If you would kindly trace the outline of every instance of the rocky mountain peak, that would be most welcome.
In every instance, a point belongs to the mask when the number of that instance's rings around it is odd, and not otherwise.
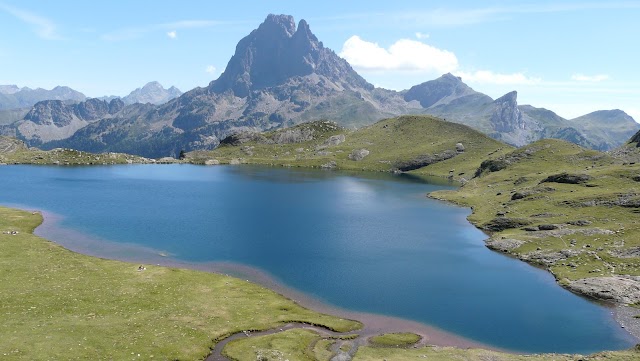
[[[316,73],[326,77],[343,87],[360,88],[373,88],[351,68],[347,62],[336,55],[333,51],[326,49],[313,33],[305,20],[301,20],[297,28],[292,16],[270,14],[260,26],[239,42],[235,52],[221,76],[209,85],[210,92],[219,93],[231,91],[237,96],[243,98],[248,96],[251,92],[283,84],[293,78],[306,76]]]
[[[287,37],[291,37],[296,31],[296,25],[293,16],[289,15],[283,15],[269,14],[263,23],[259,26],[257,30],[262,33],[275,33],[283,31]]]
[[[17,85],[0,85],[0,94],[14,94],[21,90]]]
[[[62,127],[70,124],[74,116],[72,107],[67,106],[62,100],[47,100],[36,103],[23,119],[30,121],[38,125],[46,125],[53,124],[59,127]]]
[[[476,92],[464,83],[461,78],[455,76],[450,73],[447,73],[438,78],[412,87],[404,95],[405,101],[410,101],[417,100],[423,108],[428,108],[441,103],[445,103],[457,98],[469,95],[476,94]]]
[[[122,99],[125,104],[129,104],[140,103],[144,104],[149,103],[156,104],[162,104],[181,95],[181,91],[174,87],[167,90],[157,81],[150,81],[141,88],[136,89]]]
[[[494,129],[499,132],[513,132],[519,129],[523,129],[524,127],[523,117],[521,112],[518,107],[517,98],[517,91],[512,91],[499,98],[494,101],[495,109],[491,117],[491,122]]]

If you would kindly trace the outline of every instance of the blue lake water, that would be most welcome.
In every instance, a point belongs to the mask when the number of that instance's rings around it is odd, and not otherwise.
[[[348,309],[400,317],[417,321],[496,347],[528,352],[590,352],[629,348],[635,340],[615,323],[608,309],[577,296],[557,286],[550,274],[485,248],[484,235],[465,220],[470,210],[427,199],[425,193],[450,186],[430,184],[405,176],[359,174],[244,166],[130,165],[79,167],[0,166],[0,204],[19,204],[56,213],[64,217],[60,225],[99,239],[143,246],[167,253],[177,260],[192,262],[222,261],[240,263],[261,269],[282,283],[327,303]]]

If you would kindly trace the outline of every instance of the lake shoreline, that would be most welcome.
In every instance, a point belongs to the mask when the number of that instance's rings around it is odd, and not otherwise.
[[[470,348],[477,348],[510,353],[519,353],[516,351],[508,350],[481,343],[419,322],[390,316],[349,310],[328,304],[314,297],[284,285],[264,271],[243,264],[227,262],[208,262],[204,263],[188,262],[177,260],[160,251],[136,245],[125,245],[93,238],[71,229],[67,229],[59,226],[62,217],[46,210],[34,210],[24,205],[9,205],[10,207],[39,212],[43,215],[43,223],[34,230],[35,235],[54,242],[71,251],[93,257],[111,259],[135,264],[188,269],[231,276],[258,284],[283,296],[310,310],[317,312],[359,321],[363,324],[363,328],[354,332],[367,337],[383,333],[402,332],[412,332],[422,336],[424,344],[445,347]],[[105,253],[96,251],[98,244],[107,245]],[[70,242],[58,241],[59,237],[69,236]],[[120,252],[126,252],[133,255],[128,257],[117,256]]]
[[[51,240],[75,252],[96,257],[126,261],[132,263],[156,264],[171,267],[176,267],[200,270],[222,274],[230,274],[240,278],[246,278],[275,291],[291,299],[308,308],[330,314],[341,315],[346,318],[362,319],[371,316],[370,323],[376,331],[384,332],[405,331],[409,329],[416,330],[415,333],[426,335],[430,343],[444,346],[475,347],[504,351],[487,345],[467,340],[458,336],[428,327],[421,323],[414,322],[418,325],[410,325],[413,321],[402,319],[395,319],[392,323],[388,318],[374,319],[377,315],[373,315],[340,309],[323,303],[312,296],[306,295],[293,289],[288,288],[263,271],[242,264],[232,263],[202,263],[174,260],[170,252],[149,248],[135,244],[125,244],[114,242],[118,247],[106,247],[111,248],[112,253],[103,253],[104,240],[96,240],[94,247],[86,244],[87,236],[77,232],[75,246],[59,242],[50,237],[45,225],[53,225],[62,220],[60,216],[45,212],[45,221],[36,231],[35,234]],[[377,328],[376,323],[385,327],[393,323],[401,325],[397,328]],[[66,237],[57,237],[58,240],[66,240]],[[622,321],[628,324],[629,318]],[[65,231],[73,233],[72,228]],[[477,229],[474,223],[469,223]],[[438,333],[437,337],[430,335]],[[616,321],[621,322],[617,316]],[[637,333],[634,339],[638,339]],[[23,209],[29,207],[18,207]],[[421,192],[421,197],[425,196]]]

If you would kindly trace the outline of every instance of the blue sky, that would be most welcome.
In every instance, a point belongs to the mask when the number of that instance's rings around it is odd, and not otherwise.
[[[512,90],[519,90],[519,103],[548,108],[565,117],[574,117],[599,109],[623,109],[640,122],[640,73],[638,66],[640,51],[640,1],[542,1],[528,2],[502,1],[268,1],[160,1],[0,0],[0,84],[48,88],[58,85],[67,85],[90,96],[124,95],[150,81],[157,80],[166,87],[174,85],[184,91],[206,85],[223,71],[239,40],[260,24],[269,13],[289,14],[309,22],[311,29],[324,44],[348,60],[361,75],[377,86],[401,90],[451,71],[473,88],[496,98]]]

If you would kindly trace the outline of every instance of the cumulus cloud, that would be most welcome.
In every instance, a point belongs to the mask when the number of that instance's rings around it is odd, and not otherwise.
[[[467,72],[460,71],[455,73],[465,81],[473,83],[477,83],[507,85],[519,85],[526,84],[524,85],[538,84],[542,81],[540,78],[530,77],[522,73],[503,74],[485,70],[479,70],[481,71]]]
[[[41,38],[47,40],[61,40],[62,38],[57,32],[56,25],[49,19],[25,10],[2,4],[0,4],[0,10],[4,11],[16,18],[29,25],[32,26],[34,32]]]
[[[408,71],[419,71],[443,73],[449,72],[455,70],[458,66],[458,61],[455,55],[451,52],[433,47],[419,41],[407,39],[401,39],[392,44],[387,50],[376,43],[366,41],[354,35],[345,42],[339,55],[345,59],[354,67],[361,70],[381,71],[385,70]]]
[[[205,72],[210,74],[214,74],[216,70],[215,66],[211,65],[209,65],[205,68]]]
[[[604,74],[591,75],[591,76],[578,73],[571,76],[571,79],[575,81],[584,82],[599,82],[607,80],[611,79],[608,75]]]
[[[177,37],[177,33],[174,29],[174,31],[170,31],[166,33],[168,37],[172,39],[176,39]]]
[[[429,38],[430,35],[428,33],[416,32],[415,35],[417,39],[425,39]]]

